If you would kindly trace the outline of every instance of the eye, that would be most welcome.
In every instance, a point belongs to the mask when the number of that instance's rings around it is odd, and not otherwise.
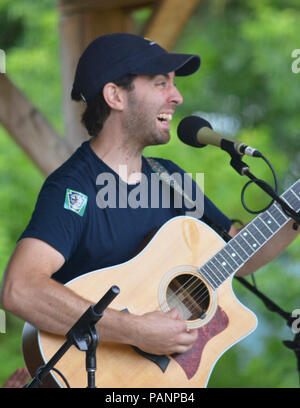
[[[165,82],[167,81],[161,81],[157,83],[157,86],[164,87],[165,87],[167,83]]]

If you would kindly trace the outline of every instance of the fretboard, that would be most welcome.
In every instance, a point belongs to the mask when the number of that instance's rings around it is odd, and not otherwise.
[[[211,258],[199,269],[199,273],[209,282],[215,290],[228,278],[235,273],[268,241],[290,220],[278,203],[274,202],[269,209],[259,215],[244,228],[233,238],[216,254]],[[300,179],[281,195],[282,199],[297,213],[300,209]]]

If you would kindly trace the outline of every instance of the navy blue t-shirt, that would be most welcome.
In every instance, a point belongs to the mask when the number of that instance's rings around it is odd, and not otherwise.
[[[145,158],[142,158],[142,170],[144,183],[129,185],[123,182],[121,178],[94,153],[88,142],[84,142],[68,160],[48,177],[42,187],[33,213],[30,222],[20,239],[27,237],[37,238],[48,243],[64,256],[66,262],[52,277],[60,282],[65,283],[80,275],[102,268],[119,264],[129,260],[136,254],[137,249],[148,235],[172,218],[179,215],[186,215],[187,208],[182,205],[174,204],[175,200],[174,192],[169,195],[169,200],[164,201],[163,183],[159,183],[159,191],[158,198],[153,197],[153,185],[150,181],[155,173]],[[230,229],[231,221],[204,195],[204,214],[227,231]],[[184,175],[184,171],[171,161],[162,159],[157,159],[168,172]]]

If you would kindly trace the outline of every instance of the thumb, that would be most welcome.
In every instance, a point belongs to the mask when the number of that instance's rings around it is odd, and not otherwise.
[[[184,320],[176,308],[172,308],[174,309],[171,309],[168,313],[171,318],[179,320]]]

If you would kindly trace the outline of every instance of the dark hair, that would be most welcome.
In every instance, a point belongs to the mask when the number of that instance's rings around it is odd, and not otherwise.
[[[102,128],[105,121],[109,115],[111,110],[110,106],[106,102],[101,91],[90,101],[87,103],[87,107],[82,115],[81,121],[86,128],[90,136],[95,137],[98,135]],[[129,91],[133,89],[133,85],[132,83],[136,76],[137,75],[129,74],[113,82],[117,85]],[[81,95],[72,91],[71,98],[76,101],[82,100]]]

